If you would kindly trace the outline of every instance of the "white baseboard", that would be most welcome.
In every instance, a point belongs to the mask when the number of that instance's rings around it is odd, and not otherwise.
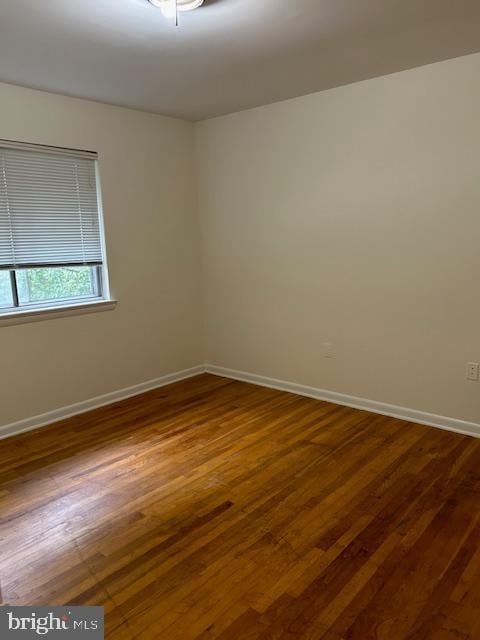
[[[475,437],[480,437],[480,424],[438,415],[403,407],[318,388],[306,386],[263,376],[212,365],[206,365],[206,372],[220,376],[251,383],[262,386],[285,391],[333,403],[401,419],[407,421],[430,426]]]
[[[158,378],[92,398],[88,400],[76,403],[29,418],[5,425],[0,427],[0,440],[15,435],[41,427],[45,426],[63,419],[89,411],[148,391],[157,388],[204,373],[205,369],[205,365],[200,365],[194,367],[162,376]]]
[[[480,437],[480,424],[438,415],[327,390],[298,384],[264,376],[207,364],[194,367],[162,376],[158,378],[51,411],[0,427],[0,440],[15,435],[35,429],[58,421],[79,414],[182,380],[207,372],[220,376],[297,394],[312,398],[393,417],[412,422],[455,432],[475,437]]]

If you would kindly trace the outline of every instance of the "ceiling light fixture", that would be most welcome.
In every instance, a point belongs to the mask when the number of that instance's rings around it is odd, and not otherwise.
[[[175,22],[178,26],[178,12],[184,12],[191,11],[198,8],[203,4],[204,0],[149,0],[152,5],[160,9],[165,17],[175,19]]]

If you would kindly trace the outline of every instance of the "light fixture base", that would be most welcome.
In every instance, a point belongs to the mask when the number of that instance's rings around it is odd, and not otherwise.
[[[184,12],[191,11],[198,8],[203,4],[204,0],[177,0],[177,8],[178,12]],[[161,10],[164,15],[171,17],[171,8],[172,4],[171,0],[148,0],[152,5]]]

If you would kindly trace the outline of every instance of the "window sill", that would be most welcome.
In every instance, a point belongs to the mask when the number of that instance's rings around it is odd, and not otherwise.
[[[116,307],[117,300],[95,300],[93,301],[45,308],[25,309],[0,313],[0,327],[46,320],[77,315],[87,314],[112,310]]]

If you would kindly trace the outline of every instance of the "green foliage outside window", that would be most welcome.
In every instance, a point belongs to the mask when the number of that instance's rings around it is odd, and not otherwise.
[[[0,307],[9,307],[12,305],[11,288],[10,279],[10,275],[8,271],[0,271]]]
[[[17,271],[17,281],[20,304],[25,304],[47,300],[64,299],[95,295],[93,280],[93,269],[89,267],[64,267],[60,268],[40,268]]]
[[[56,267],[52,268],[19,269],[15,270],[19,302],[20,306],[29,304],[59,300],[77,299],[84,297],[92,297],[97,295],[95,267]],[[14,306],[12,288],[11,272],[7,270],[0,270],[0,308],[10,308]]]

